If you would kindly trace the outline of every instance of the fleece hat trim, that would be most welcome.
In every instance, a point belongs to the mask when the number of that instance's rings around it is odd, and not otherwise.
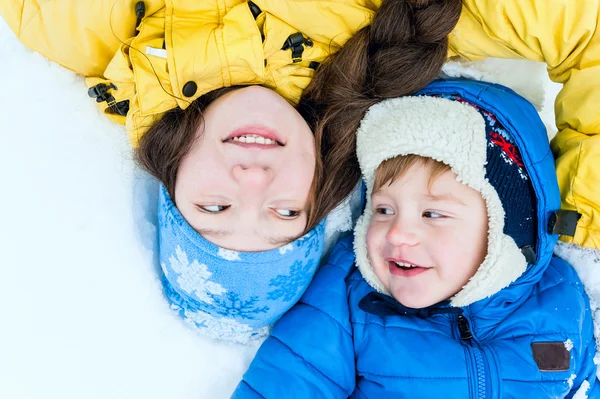
[[[373,271],[367,252],[366,236],[372,215],[371,198],[376,170],[382,162],[400,155],[414,154],[433,159],[448,165],[457,176],[457,180],[479,192],[485,200],[489,222],[487,254],[482,264],[463,288],[450,299],[452,306],[463,307],[495,294],[519,278],[527,269],[527,262],[513,238],[504,233],[505,212],[500,197],[486,177],[486,159],[487,153],[486,124],[481,114],[471,106],[449,99],[426,96],[387,99],[371,107],[363,119],[357,133],[357,154],[363,178],[367,188],[367,203],[363,214],[356,224],[354,245],[357,265],[366,281],[376,290],[389,295]]]

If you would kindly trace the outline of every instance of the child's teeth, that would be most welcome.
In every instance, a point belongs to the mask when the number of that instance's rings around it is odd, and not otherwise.
[[[247,140],[246,136],[241,136],[240,138],[239,136],[239,141],[243,143],[246,143],[247,141]]]
[[[411,264],[399,262],[395,262],[397,266],[402,267],[412,268],[417,267]]]
[[[256,141],[256,137],[252,136],[247,136],[246,139],[246,143],[255,143]]]
[[[265,144],[265,138],[263,137],[258,137],[255,139],[256,143],[261,144]]]
[[[276,143],[272,140],[267,138],[268,139],[263,139],[265,140],[265,144],[269,145],[274,144]]]

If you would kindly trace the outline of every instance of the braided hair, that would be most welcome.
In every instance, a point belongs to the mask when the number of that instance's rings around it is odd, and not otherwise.
[[[349,40],[340,51],[330,57],[319,69],[312,81],[304,92],[297,108],[314,130],[318,154],[317,170],[313,185],[314,193],[313,210],[309,216],[307,230],[313,227],[350,193],[360,178],[360,171],[356,154],[356,132],[365,113],[373,105],[384,99],[413,94],[424,87],[437,77],[448,54],[448,36],[457,24],[462,8],[461,0],[384,0],[370,26],[365,27]]]

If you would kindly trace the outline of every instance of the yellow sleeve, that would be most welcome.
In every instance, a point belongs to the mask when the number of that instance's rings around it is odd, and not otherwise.
[[[135,10],[135,1],[125,0],[96,0],[92,1],[68,0],[29,1],[23,0],[1,0],[0,5],[0,15],[7,23],[18,39],[31,49],[40,53],[49,59],[79,74],[86,76],[101,76],[121,44],[135,34],[136,21]]]
[[[562,240],[587,247],[600,248],[600,135],[600,31],[600,0],[464,0],[461,18],[450,38],[450,55],[457,55],[472,60],[488,57],[511,58],[523,58],[546,62],[551,80],[564,84],[556,100],[555,107],[556,121],[559,132],[550,144],[555,156],[563,209],[577,210],[581,215],[574,238],[562,236]]]

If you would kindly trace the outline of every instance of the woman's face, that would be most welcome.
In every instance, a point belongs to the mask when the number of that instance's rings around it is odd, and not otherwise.
[[[227,93],[216,100],[205,110],[203,123],[198,128],[196,141],[180,165],[175,186],[175,203],[187,222],[206,239],[223,248],[240,251],[263,251],[278,247],[300,236],[306,227],[307,219],[306,209],[315,168],[315,143],[311,130],[299,113],[282,97],[273,91],[260,86],[251,86]]]

